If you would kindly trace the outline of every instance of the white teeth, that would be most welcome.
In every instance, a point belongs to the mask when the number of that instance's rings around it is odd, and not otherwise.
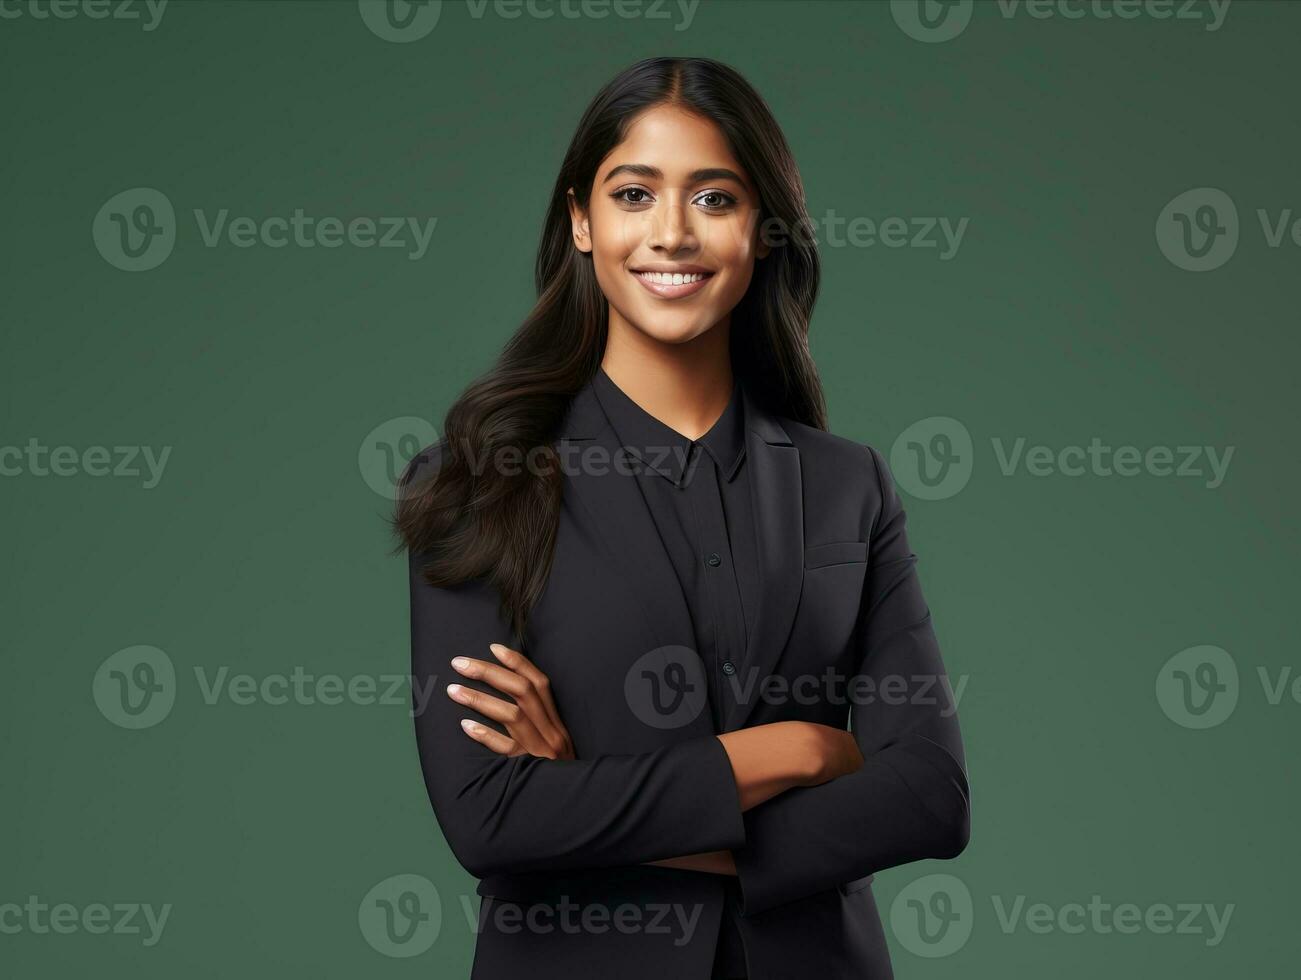
[[[709,277],[704,274],[689,274],[649,272],[636,272],[639,276],[651,282],[667,285],[680,285],[686,283],[693,283]]]

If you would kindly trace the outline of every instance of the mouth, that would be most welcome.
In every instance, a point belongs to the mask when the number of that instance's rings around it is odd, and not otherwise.
[[[652,294],[662,299],[679,299],[695,294],[704,288],[714,274],[705,270],[694,269],[684,272],[669,272],[649,270],[629,270],[631,274]]]

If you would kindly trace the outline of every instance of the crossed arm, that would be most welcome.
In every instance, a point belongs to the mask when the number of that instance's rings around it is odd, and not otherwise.
[[[522,653],[495,642],[489,649],[499,663],[464,657],[453,658],[450,665],[465,677],[480,680],[507,698],[491,695],[457,683],[449,684],[445,693],[453,700],[504,726],[505,733],[470,719],[460,721],[465,734],[500,756],[525,755],[554,760],[574,760],[572,741],[552,698],[549,678]],[[741,811],[746,811],[796,786],[814,786],[859,769],[864,759],[850,732],[823,725],[799,721],[783,721],[716,735],[727,754]],[[737,874],[733,856],[728,849],[645,862],[659,865],[722,874]]]
[[[490,661],[469,657],[508,635],[493,592],[477,584],[434,590],[420,579],[418,557],[411,555],[413,680],[427,684],[443,675],[453,654],[468,660],[462,702],[435,694],[415,722],[426,786],[447,840],[462,866],[477,876],[653,863],[739,876],[743,913],[752,915],[886,868],[925,858],[953,857],[965,847],[969,833],[968,787],[957,720],[948,698],[944,670],[904,530],[904,514],[880,453],[867,449],[881,484],[882,506],[871,531],[872,555],[864,586],[860,668],[878,691],[890,680],[925,681],[923,696],[855,703],[850,732],[799,722],[783,722],[685,740],[647,753],[576,759],[544,677],[521,653],[505,648]],[[467,708],[504,727],[504,732],[476,720],[462,726]]]

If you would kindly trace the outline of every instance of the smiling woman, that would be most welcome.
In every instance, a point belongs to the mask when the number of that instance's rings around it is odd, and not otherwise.
[[[821,268],[809,224],[796,163],[766,104],[735,70],[709,59],[654,58],[629,67],[600,91],[581,119],[554,187],[535,269],[538,302],[488,374],[469,385],[447,414],[444,440],[415,456],[402,478],[395,524],[409,555],[413,691],[454,679],[416,715],[416,735],[427,792],[454,856],[482,882],[474,977],[769,978],[892,975],[870,881],[881,868],[960,853],[969,838],[968,782],[954,707],[890,473],[878,450],[827,432],[823,395],[806,340]],[[670,907],[689,930],[652,929]],[[845,689],[895,692],[847,704]],[[557,915],[582,926],[556,930]]]

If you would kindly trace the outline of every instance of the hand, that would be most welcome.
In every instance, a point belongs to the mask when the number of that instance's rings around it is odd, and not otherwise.
[[[501,644],[491,644],[489,648],[501,665],[459,656],[450,662],[462,676],[481,680],[514,700],[504,700],[458,684],[448,685],[447,692],[449,697],[504,725],[506,734],[468,719],[462,721],[462,727],[468,736],[501,755],[514,756],[525,754],[551,759],[571,759],[575,757],[570,736],[560,719],[551,694],[549,679],[524,655]]]

